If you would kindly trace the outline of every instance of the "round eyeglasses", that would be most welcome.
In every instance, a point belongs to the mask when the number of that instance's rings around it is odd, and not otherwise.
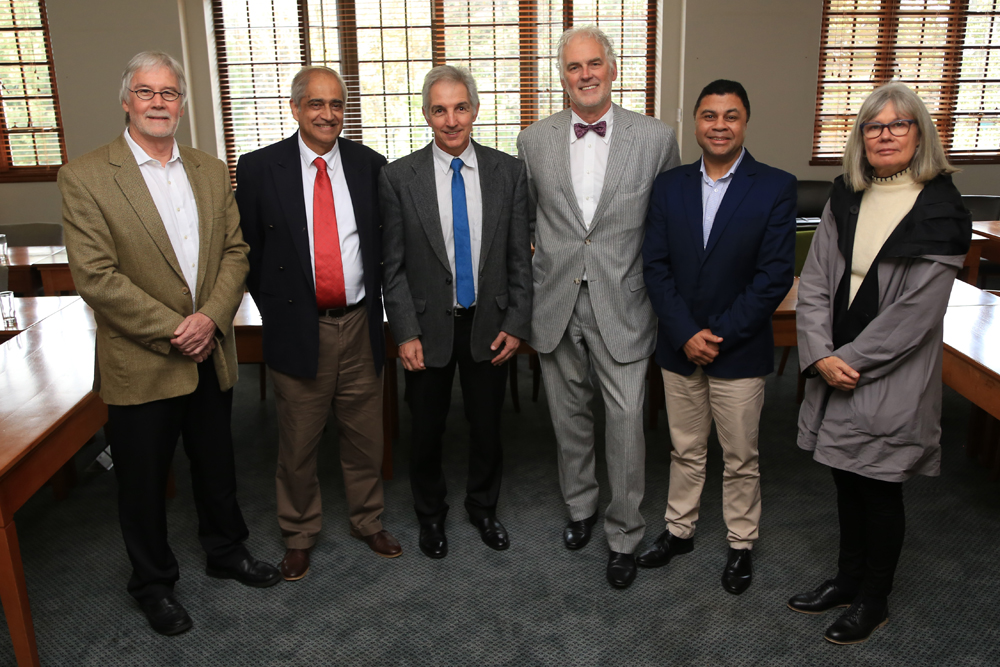
[[[885,128],[888,128],[891,135],[901,137],[908,134],[911,125],[916,123],[916,120],[906,119],[900,119],[887,124],[876,122],[870,122],[862,124],[862,131],[865,138],[870,139],[874,139],[881,136]]]
[[[151,101],[158,93],[164,102],[171,102],[175,101],[181,97],[181,93],[172,90],[156,91],[146,88],[141,88],[136,90],[128,89],[132,92],[141,100],[146,101]]]

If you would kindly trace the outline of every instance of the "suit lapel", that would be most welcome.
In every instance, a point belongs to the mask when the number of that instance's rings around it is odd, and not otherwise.
[[[199,257],[197,271],[195,293],[199,298],[202,293],[202,286],[206,272],[206,261],[210,253],[214,224],[214,208],[212,204],[212,195],[208,180],[200,176],[200,168],[201,164],[192,150],[186,147],[179,147],[183,165],[195,199],[199,223]]]
[[[506,191],[503,175],[499,168],[500,164],[493,153],[473,142],[477,158],[480,183],[482,209],[481,216],[482,222],[479,264],[479,270],[484,267],[492,242],[497,230],[500,214],[504,207],[501,193]]]
[[[707,244],[705,248],[705,258],[709,255],[719,240],[729,222],[743,200],[754,184],[756,172],[756,163],[747,151],[746,152],[729,185],[715,217]]]
[[[297,254],[308,284],[315,289],[309,241],[302,177],[301,160],[298,144],[298,134],[297,132],[283,142],[283,153],[278,160],[270,165],[280,203],[284,213],[284,222],[288,227]]]
[[[583,225],[583,217],[572,182],[570,154],[569,128],[571,119],[571,112],[568,108],[552,116],[551,140],[550,149],[554,158],[554,163],[559,174],[560,183],[566,200],[572,212],[581,226]]]
[[[696,253],[700,263],[704,258],[703,224],[702,179],[699,161],[691,165],[686,165],[685,174],[688,180],[683,189],[683,201],[686,225],[691,236],[692,246],[696,248]]]
[[[416,212],[431,246],[435,254],[444,267],[451,273],[451,269],[444,241],[439,212],[435,176],[436,165],[433,158],[431,143],[424,148],[420,150],[410,166],[414,172],[414,178],[410,182],[408,188]]]
[[[350,195],[361,248],[370,248],[373,241],[372,236],[374,232],[370,223],[371,217],[371,206],[372,198],[371,185],[373,181],[371,173],[371,165],[368,160],[358,159],[354,152],[357,147],[349,141],[341,137],[338,142],[341,164]],[[369,271],[381,270],[379,266],[371,267],[364,266],[365,253],[362,253],[363,268],[367,276]]]
[[[115,175],[115,180],[159,250],[181,281],[186,282],[161,218],[150,194],[144,178],[125,138],[121,135],[111,145],[109,152],[109,162],[119,168]]]
[[[610,205],[619,186],[631,158],[634,135],[632,131],[632,121],[627,114],[619,113],[620,106],[613,105],[613,124],[605,176],[590,230],[594,229],[603,216],[605,211]]]

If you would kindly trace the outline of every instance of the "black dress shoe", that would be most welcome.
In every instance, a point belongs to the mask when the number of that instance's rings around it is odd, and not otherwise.
[[[479,531],[482,540],[486,545],[495,550],[506,550],[509,546],[509,539],[507,531],[501,523],[494,517],[490,517],[476,518],[470,517],[470,521]]]
[[[579,549],[585,546],[589,541],[591,537],[592,528],[595,524],[597,520],[597,511],[593,515],[580,521],[570,521],[567,525],[564,531],[564,543],[567,548],[573,550]]]
[[[280,571],[274,566],[257,560],[248,554],[244,559],[234,565],[226,566],[219,566],[208,563],[206,570],[208,576],[221,579],[234,579],[245,585],[260,588],[270,587],[279,582],[282,578]]]
[[[180,603],[176,600],[172,594],[168,595],[154,602],[142,604],[141,607],[151,627],[160,634],[168,636],[179,634],[189,630],[192,626],[192,620]]]
[[[857,595],[856,591],[851,591],[838,587],[835,580],[827,580],[814,590],[796,595],[789,599],[787,606],[795,611],[807,614],[820,614],[834,608],[841,608],[850,606]]]
[[[626,588],[632,583],[636,576],[637,571],[635,558],[633,554],[622,553],[611,551],[607,567],[607,579],[610,584],[617,588]]]
[[[421,524],[419,542],[420,549],[426,556],[436,559],[444,558],[447,554],[448,550],[448,546],[443,523],[431,523],[429,524]]]
[[[693,550],[693,538],[679,538],[671,534],[669,530],[665,530],[656,540],[652,546],[637,557],[636,562],[640,567],[649,568],[654,568],[666,565],[673,556],[689,553]]]
[[[727,592],[738,595],[744,592],[750,585],[752,581],[752,558],[750,549],[738,549],[730,548],[726,566],[722,576],[722,586]]]
[[[888,621],[888,607],[886,603],[873,603],[862,599],[852,604],[825,633],[824,637],[827,641],[837,644],[854,644],[861,643],[867,640],[875,630],[885,625]]]

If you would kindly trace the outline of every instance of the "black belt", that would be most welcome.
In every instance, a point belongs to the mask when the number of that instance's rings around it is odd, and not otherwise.
[[[322,316],[334,318],[340,318],[364,306],[365,299],[363,299],[355,304],[340,308],[320,309],[318,311],[319,316]]]
[[[459,319],[465,318],[469,318],[473,317],[477,306],[472,306],[468,308],[457,307],[453,309],[453,314],[454,318]]]

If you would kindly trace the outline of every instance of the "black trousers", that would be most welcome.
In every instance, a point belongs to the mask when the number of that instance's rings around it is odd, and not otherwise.
[[[500,432],[500,419],[506,388],[507,369],[505,365],[495,366],[489,361],[473,361],[470,343],[472,321],[470,317],[454,319],[453,354],[445,367],[405,372],[406,392],[413,419],[413,437],[410,464],[410,479],[418,519],[422,524],[443,522],[448,510],[445,479],[442,469],[442,439],[451,401],[451,392],[455,370],[457,365],[463,396],[465,417],[470,426],[467,481],[465,506],[471,518],[494,517],[502,478],[502,450]]]
[[[842,585],[856,585],[865,598],[885,600],[890,593],[905,534],[905,518],[901,482],[889,482],[865,477],[854,473],[831,468],[836,486],[840,527],[839,580]]]
[[[167,540],[165,488],[178,437],[182,436],[185,451],[190,461],[193,491],[198,520],[198,536],[210,563],[225,566],[239,562],[248,554],[242,543],[248,538],[248,531],[237,502],[234,457],[230,427],[233,393],[220,391],[212,360],[198,364],[199,385],[190,395],[129,406],[109,406],[109,418],[105,430],[111,448],[118,485],[118,498],[121,529],[133,570],[127,589],[140,603],[155,601],[171,591],[179,576],[177,562]]]

